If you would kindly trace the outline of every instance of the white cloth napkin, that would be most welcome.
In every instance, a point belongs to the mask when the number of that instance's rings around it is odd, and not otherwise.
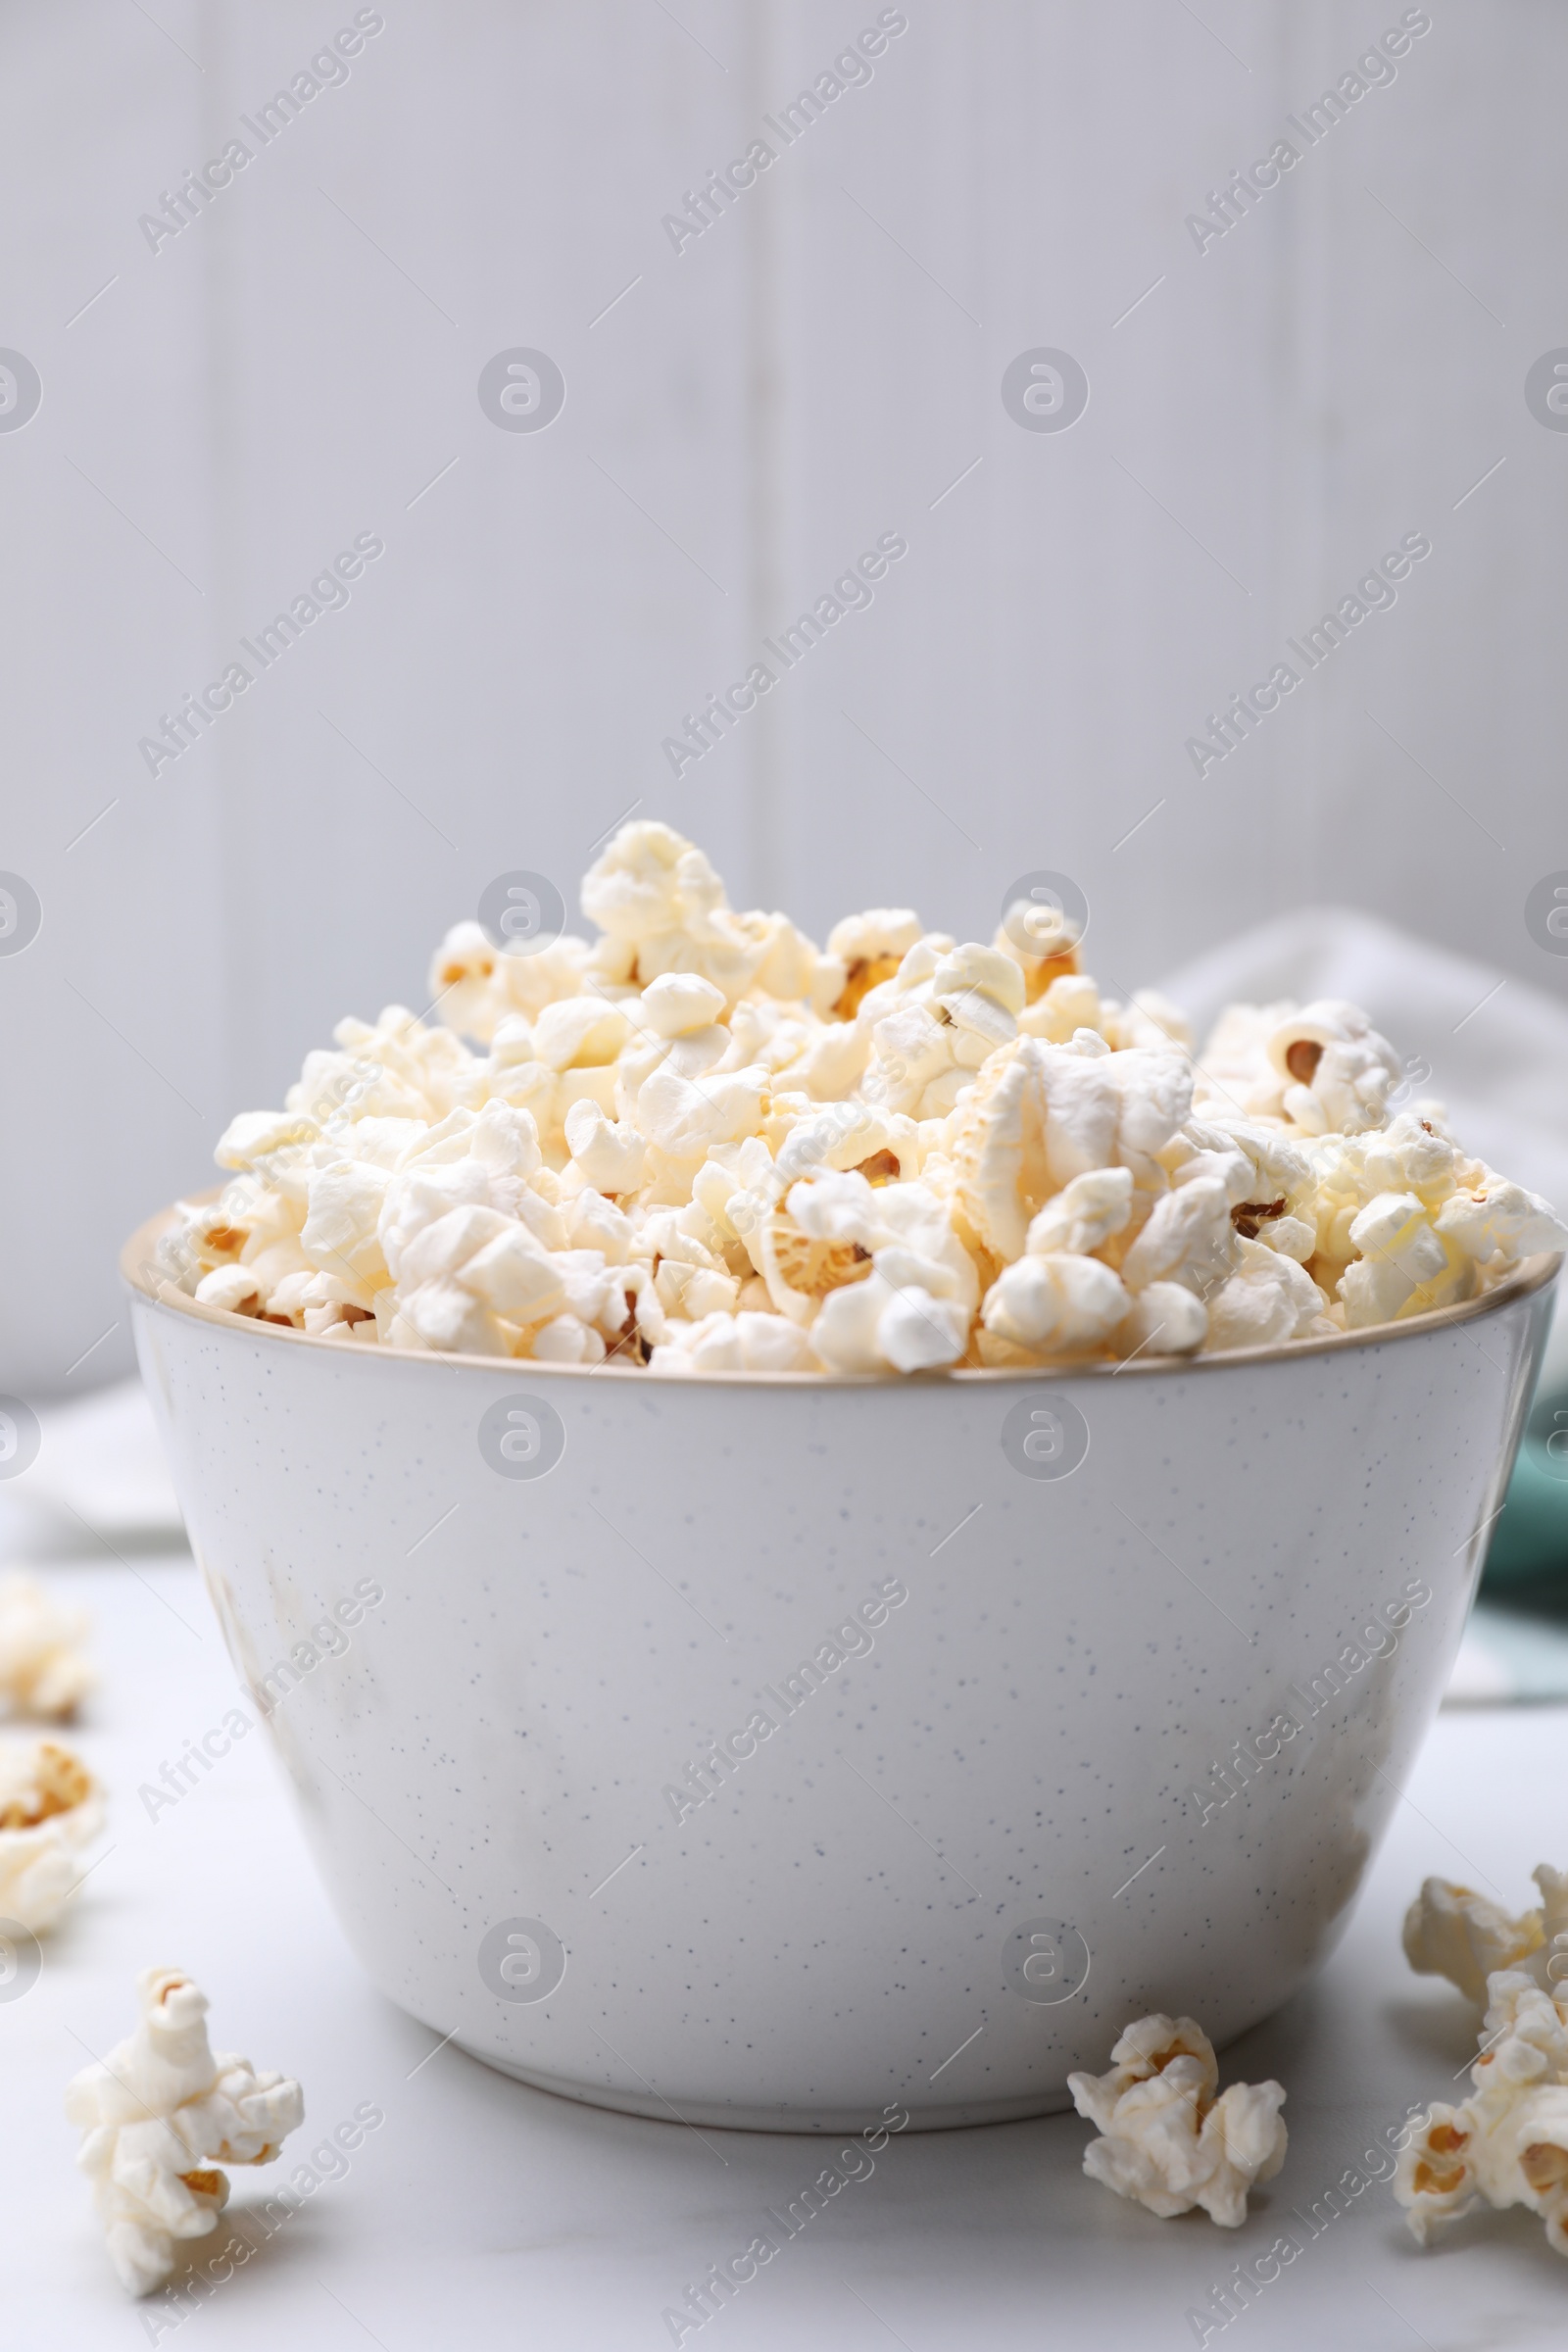
[[[182,1519],[141,1381],[134,1378],[108,1385],[81,1397],[39,1404],[40,1444],[37,1456],[25,1471],[0,1488],[0,1563],[31,1557],[55,1557],[75,1553],[100,1558],[118,1546],[184,1545]]]

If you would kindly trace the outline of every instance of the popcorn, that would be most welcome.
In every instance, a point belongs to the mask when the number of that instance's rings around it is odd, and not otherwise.
[[[808,1372],[821,1370],[806,1334],[794,1324],[772,1313],[716,1311],[694,1323],[673,1320],[667,1327],[667,1340],[654,1351],[651,1368],[664,1375],[703,1372]]]
[[[1508,1260],[1560,1248],[1562,1227],[1546,1200],[1481,1168],[1478,1188],[1457,1190],[1444,1202],[1433,1224],[1437,1235],[1484,1265],[1498,1257]]]
[[[848,1174],[824,1177],[793,1186],[785,1205],[761,1221],[754,1255],[776,1312],[798,1326],[810,1322],[830,1293],[870,1277],[874,1249],[885,1234],[867,1179]]]
[[[1426,1217],[1424,1204],[1414,1194],[1379,1193],[1349,1223],[1348,1240],[1361,1256],[1343,1276],[1339,1291],[1349,1329],[1394,1319],[1418,1296],[1424,1305],[1449,1302],[1442,1294],[1454,1288],[1442,1280],[1450,1270],[1449,1252]],[[1462,1283],[1469,1271],[1456,1251],[1454,1269]]]
[[[612,1065],[630,1033],[630,1024],[620,1007],[594,994],[560,1000],[544,1007],[532,1027],[531,1039],[534,1057],[556,1072]]]
[[[1155,1280],[1177,1283],[1201,1297],[1236,1264],[1241,1246],[1232,1223],[1226,1187],[1219,1178],[1201,1177],[1160,1196],[1122,1260],[1122,1274],[1130,1289],[1138,1292]]]
[[[257,1316],[264,1310],[265,1295],[260,1282],[247,1266],[238,1265],[218,1268],[203,1277],[196,1287],[194,1295],[199,1303],[216,1306],[229,1312]]]
[[[1148,1284],[1132,1300],[1127,1314],[1112,1336],[1111,1344],[1117,1353],[1128,1358],[1147,1350],[1163,1354],[1194,1354],[1211,1334],[1210,1309],[1182,1284],[1155,1280]]]
[[[1491,1974],[1480,2054],[1471,2068],[1472,2095],[1457,2106],[1435,2101],[1398,2158],[1393,2187],[1419,2243],[1485,2202],[1497,2210],[1522,2203],[1544,2219],[1547,2240],[1557,2252],[1568,2255],[1568,2013],[1525,1973],[1504,1969]]]
[[[982,1302],[982,1323],[987,1330],[1024,1349],[1039,1350],[1039,1361],[1050,1351],[1082,1349],[1099,1346],[1124,1320],[1132,1301],[1118,1274],[1093,1257],[1061,1250],[1028,1254],[1004,1269]]]
[[[228,2180],[211,2162],[260,2164],[271,2161],[305,2115],[300,2085],[274,2073],[258,2074],[244,2057],[211,2051],[205,2020],[207,1997],[179,1971],[151,1968],[137,1978],[142,2021],[106,2060],[81,2070],[67,2086],[66,2116],[85,2132],[76,2162],[92,2180],[112,2262],[128,2293],[141,2297],[163,2283],[174,2267],[173,2241],[211,2232],[228,2197]]]
[[[445,937],[429,968],[428,985],[432,998],[444,1006],[444,1017],[469,1035],[489,1039],[495,1024],[493,1005],[495,976],[499,957],[486,930],[474,919],[455,924]]]
[[[995,949],[1016,960],[1025,977],[1025,1001],[1031,1006],[1050,993],[1059,980],[1077,974],[1078,930],[1069,917],[1045,901],[1019,900],[1009,903],[994,940]]]
[[[838,1292],[825,1300],[810,1330],[811,1345],[825,1369],[846,1373],[909,1372],[947,1367],[960,1360],[967,1346],[970,1318],[967,1308],[956,1298],[941,1297],[928,1286],[932,1263],[911,1252],[891,1249],[875,1253],[868,1279],[862,1285]]]
[[[572,1165],[586,1183],[607,1196],[635,1192],[641,1183],[647,1152],[646,1140],[628,1123],[609,1120],[598,1104],[589,1099],[574,1102],[564,1120],[565,1139]]]
[[[0,1705],[5,1712],[59,1719],[69,1718],[98,1678],[93,1668],[79,1655],[77,1645],[85,1640],[89,1622],[85,1611],[58,1607],[42,1583],[21,1570],[0,1575]]]
[[[1280,1345],[1291,1340],[1325,1334],[1337,1328],[1326,1320],[1327,1298],[1291,1254],[1256,1240],[1237,1239],[1238,1267],[1209,1294],[1207,1300],[1207,1337],[1212,1348],[1223,1348]]]
[[[696,972],[667,972],[654,979],[643,991],[639,1009],[642,1020],[658,1037],[669,1040],[717,1024],[726,1006],[723,991]]]
[[[1113,2047],[1111,2072],[1100,2078],[1078,2071],[1066,2079],[1076,2109],[1103,2134],[1085,2149],[1084,2170],[1089,2177],[1165,2219],[1200,2206],[1222,2227],[1237,2228],[1247,2217],[1248,2191],[1277,2176],[1287,2151],[1287,2129],[1279,2114],[1287,2093],[1275,2081],[1256,2085],[1235,2083],[1217,2098],[1218,2071],[1211,2043],[1192,2019],[1154,2015],[1127,2028]]]
[[[1341,1001],[1228,1007],[1197,1058],[1181,1013],[1153,994],[1105,1000],[1048,906],[1019,902],[990,945],[925,929],[913,909],[873,907],[839,921],[821,951],[779,912],[734,910],[704,853],[665,824],[622,825],[583,881],[581,906],[600,933],[515,953],[468,921],[449,930],[430,972],[441,1026],[392,1004],[373,1022],[344,1019],[276,1110],[240,1113],[217,1148],[231,1180],[218,1201],[181,1204],[158,1250],[160,1272],[206,1307],[334,1341],[582,1365],[643,1366],[666,1349],[669,1370],[881,1372],[1050,1364],[1279,1347],[1388,1323],[1479,1297],[1568,1235],[1547,1204],[1462,1153],[1434,1110],[1389,1111],[1397,1058],[1361,1010]]]
[[[1269,1061],[1281,1081],[1280,1105],[1306,1132],[1351,1132],[1382,1124],[1384,1103],[1399,1073],[1395,1050],[1371,1028],[1366,1015],[1355,1004],[1324,999],[1282,1020],[1269,1036],[1266,1049]]]
[[[868,992],[895,975],[905,956],[922,936],[919,919],[911,910],[878,908],[839,921],[828,934],[827,955],[843,971],[843,984],[831,1008],[841,1020],[853,1020]]]
[[[1043,1254],[1057,1250],[1087,1253],[1100,1249],[1126,1226],[1132,1211],[1133,1180],[1131,1170],[1119,1167],[1087,1172],[1074,1178],[1036,1214],[1026,1231],[1025,1250]]]
[[[584,913],[629,953],[629,973],[642,989],[666,972],[695,972],[714,983],[731,1004],[742,995],[776,941],[767,917],[735,915],[724,905],[723,887],[703,853],[661,822],[635,821],[622,826],[583,883],[581,901]]]
[[[1549,1992],[1568,1975],[1568,1876],[1542,1864],[1533,1874],[1543,1898],[1542,1904],[1516,1918],[1474,1890],[1434,1877],[1426,1880],[1404,1918],[1402,1939],[1405,1956],[1415,1972],[1441,1975],[1478,2004],[1486,1998],[1488,1979],[1495,1972],[1525,1968]],[[1557,1962],[1555,1978],[1549,1976],[1552,1960]]]
[[[13,1919],[37,1936],[53,1926],[83,1874],[81,1856],[103,1825],[103,1795],[85,1767],[71,1751],[51,1741],[26,1742],[0,1740],[0,1918]]]

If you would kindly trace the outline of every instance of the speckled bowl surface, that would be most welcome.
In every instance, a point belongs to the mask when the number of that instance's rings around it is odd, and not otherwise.
[[[873,2125],[895,2103],[925,2129],[1021,2117],[1064,2106],[1069,2069],[1102,2069],[1118,2030],[1151,2009],[1193,2013],[1221,2044],[1277,2007],[1331,1948],[1441,1694],[1503,1491],[1544,1339],[1556,1259],[1535,1259],[1485,1300],[1368,1335],[1184,1363],[899,1379],[692,1378],[436,1356],[311,1338],[197,1306],[148,1272],[158,1219],[124,1252],[140,1356],[196,1552],[236,1667],[291,1776],[325,1883],[366,1969],[395,2001],[476,2056],[532,2083],[602,2105],[705,2124],[834,2132]]]

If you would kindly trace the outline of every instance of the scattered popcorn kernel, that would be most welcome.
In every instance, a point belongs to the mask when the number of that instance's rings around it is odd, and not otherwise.
[[[79,1653],[90,1624],[85,1611],[59,1606],[43,1583],[22,1570],[0,1574],[0,1712],[53,1719],[68,1719],[98,1679],[95,1671]]]
[[[244,2057],[211,2050],[205,2019],[208,1999],[190,1980],[175,1970],[151,1969],[136,1980],[142,2016],[136,2030],[103,2060],[80,2071],[66,2089],[66,2119],[84,2129],[76,2163],[91,2180],[112,2262],[128,2293],[141,2297],[163,2283],[174,2266],[174,2241],[210,2233],[229,2196],[228,2180],[214,2165],[270,2163],[305,2115],[300,2085],[274,2073],[258,2074]]]
[[[1402,1939],[1405,1956],[1416,1973],[1441,1975],[1478,2004],[1487,1998],[1487,1982],[1495,1971],[1527,1969],[1548,1991],[1556,1992],[1568,1975],[1568,1875],[1540,1864],[1533,1875],[1543,1896],[1542,1904],[1516,1917],[1467,1887],[1433,1877],[1426,1880],[1404,1918]],[[1555,1959],[1555,1976],[1546,1974]]]
[[[1111,2051],[1112,2071],[1099,2078],[1080,2071],[1066,2079],[1078,2111],[1103,2134],[1088,2145],[1083,2164],[1088,2176],[1165,2219],[1200,2206],[1222,2227],[1237,2228],[1246,2218],[1249,2189],[1275,2177],[1284,2162],[1288,2132],[1279,2112],[1287,2095],[1279,2083],[1234,2084],[1217,2098],[1217,2068],[1211,2044],[1193,2020],[1155,2015],[1127,2028]]]
[[[1480,2053],[1471,2068],[1472,2094],[1457,2106],[1434,2102],[1398,2158],[1393,2189],[1419,2243],[1482,2204],[1500,2209],[1522,2204],[1543,2218],[1548,2242],[1557,2253],[1568,2254],[1568,2012],[1524,1972],[1501,1969],[1490,1975]]]
[[[339,1023],[276,1111],[242,1112],[217,1147],[232,1180],[217,1202],[182,1203],[156,1248],[159,1275],[213,1309],[336,1342],[640,1370],[664,1348],[672,1369],[855,1371],[1016,1368],[1282,1347],[1374,1328],[1478,1298],[1568,1236],[1547,1204],[1463,1153],[1431,1104],[1389,1113],[1398,1059],[1359,1007],[1340,1001],[1227,1007],[1197,1057],[1182,1014],[1152,992],[1104,999],[1050,902],[1018,902],[990,945],[924,928],[912,909],[874,907],[843,918],[820,950],[780,912],[735,910],[705,853],[664,823],[623,824],[583,880],[580,905],[599,935],[504,952],[471,920],[449,930],[430,972],[438,1026],[398,1005]],[[777,1332],[724,1330],[743,1316],[772,1317]]]
[[[52,1928],[84,1872],[83,1854],[103,1825],[103,1795],[85,1767],[72,1752],[52,1741],[0,1740],[0,1917],[15,1920],[37,1936]]]

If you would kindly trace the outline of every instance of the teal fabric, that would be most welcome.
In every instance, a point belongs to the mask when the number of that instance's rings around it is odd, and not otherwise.
[[[1490,1599],[1528,1600],[1535,1606],[1568,1605],[1568,1385],[1537,1393],[1509,1487],[1506,1505],[1496,1523],[1489,1550],[1482,1589]]]

